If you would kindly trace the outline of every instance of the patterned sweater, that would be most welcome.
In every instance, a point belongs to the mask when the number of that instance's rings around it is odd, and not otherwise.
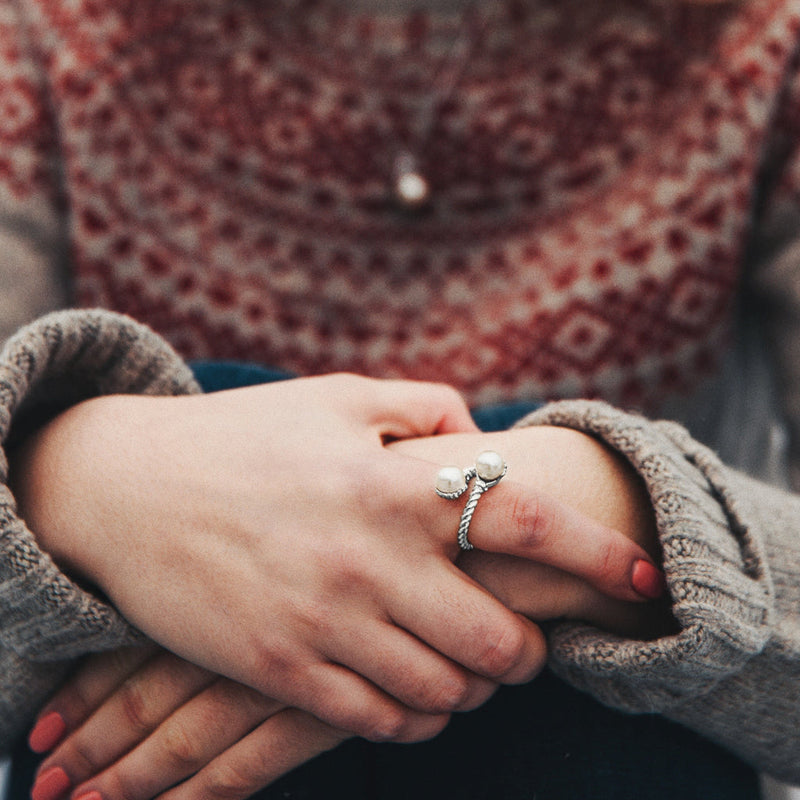
[[[364,0],[351,11],[335,0],[137,0],[0,0],[0,268],[10,329],[19,296],[38,312],[56,286],[76,303],[124,311],[161,333],[185,357],[230,357],[261,361],[306,374],[335,370],[448,381],[479,403],[535,397],[595,397],[644,407],[708,380],[724,350],[737,296],[768,303],[788,418],[800,420],[795,224],[800,217],[800,83],[796,69],[800,0],[764,0],[696,6],[672,2],[512,0],[465,13],[408,12],[378,13]],[[576,624],[559,627],[551,640],[553,667],[566,678],[620,709],[661,712],[690,725],[779,776],[800,781],[800,707],[787,699],[800,695],[800,499],[756,483],[727,468],[676,425],[646,421],[601,403],[573,400],[547,406],[526,423],[570,425],[601,437],[629,457],[652,493],[680,635],[650,643],[626,641]],[[18,734],[73,657],[137,638],[118,615],[60,573],[16,515],[12,495],[0,489],[0,743]],[[196,389],[181,359],[158,336],[123,317],[87,310],[48,317],[12,338],[0,356],[0,442],[22,409],[109,392],[182,392]],[[431,188],[427,203],[410,210],[392,192],[398,155],[410,152]]]

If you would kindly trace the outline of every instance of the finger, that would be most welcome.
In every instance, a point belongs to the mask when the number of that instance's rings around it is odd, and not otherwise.
[[[457,566],[494,596],[507,607],[535,621],[542,621],[566,617],[579,618],[588,604],[603,599],[607,602],[620,603],[607,597],[577,577],[557,568],[513,556],[472,550],[461,554],[456,562]],[[638,608],[641,604],[631,606]]]
[[[282,708],[280,704],[241,684],[225,679],[219,679],[175,711],[144,741],[98,776],[76,789],[72,796],[80,797],[91,792],[99,792],[103,800],[148,800],[197,772]]]
[[[542,632],[533,623],[509,610],[488,592],[446,560],[442,559],[419,570],[396,584],[387,601],[387,609],[396,623],[470,671],[502,683],[521,683],[529,680],[541,671],[546,657],[546,646]]]
[[[336,730],[308,714],[295,709],[288,709],[277,714],[227,750],[189,780],[164,794],[158,800],[235,800],[244,799],[306,761],[335,746],[348,737],[346,733]]]
[[[345,662],[352,670],[383,689],[386,693],[415,710],[435,714],[469,710],[481,705],[496,689],[495,683],[462,668],[394,624],[378,620],[374,620],[351,629],[340,631],[330,641],[326,654],[332,661]]]
[[[301,764],[343,742],[349,735],[325,724],[309,714],[295,709],[288,709],[277,714],[229,749],[189,780],[163,795],[159,800],[235,800],[249,796]],[[437,735],[447,724],[448,718],[417,714],[414,718],[403,741],[421,741]]]
[[[102,705],[43,762],[39,770],[41,776],[56,767],[64,771],[73,785],[96,775],[130,749],[144,739],[176,709],[214,680],[211,673],[171,654],[165,653],[148,662],[115,690]]]
[[[453,388],[443,384],[401,380],[377,380],[365,379],[370,383],[368,392],[362,391],[359,400],[363,420],[385,439],[398,439],[457,432],[478,432],[463,397]]]
[[[89,657],[79,669],[42,709],[29,736],[29,745],[35,753],[44,753],[56,746],[66,732],[77,727],[122,683],[142,664],[154,654],[156,647],[147,645],[139,647],[127,647]]]
[[[413,711],[349,668],[335,663],[319,663],[307,668],[303,680],[297,682],[293,696],[289,696],[287,705],[298,706],[302,703],[304,708],[333,727],[373,741],[402,741],[419,712]]]
[[[536,490],[511,481],[504,482],[486,492],[478,502],[469,531],[469,540],[477,549],[523,557],[556,567],[586,580],[605,594],[624,600],[639,601],[653,599],[663,592],[662,574],[644,549],[621,533]],[[455,514],[449,512],[451,524]]]

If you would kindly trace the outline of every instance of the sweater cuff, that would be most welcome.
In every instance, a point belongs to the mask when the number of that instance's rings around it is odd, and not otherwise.
[[[161,337],[129,318],[104,311],[68,311],[51,314],[20,330],[0,351],[0,511],[0,641],[22,658],[47,661],[71,658],[92,650],[105,649],[140,640],[141,635],[108,605],[70,580],[38,546],[34,537],[16,513],[16,503],[8,487],[8,461],[5,450],[12,425],[33,407],[63,408],[89,398],[109,394],[179,395],[200,391],[188,367]]]
[[[547,425],[573,428],[597,437],[625,456],[644,481],[654,508],[674,617],[681,628],[677,634],[651,641],[632,641],[582,624],[568,623],[557,626],[550,639],[550,665],[557,674],[611,706],[632,712],[664,712],[689,699],[707,693],[719,682],[736,673],[765,646],[772,628],[773,590],[763,546],[755,533],[758,528],[744,499],[735,497],[726,480],[727,470],[712,452],[692,439],[684,429],[671,422],[653,422],[598,402],[577,400],[550,404],[521,420],[518,426]]]

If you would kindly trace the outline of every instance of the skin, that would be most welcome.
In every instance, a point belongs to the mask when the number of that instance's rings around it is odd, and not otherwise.
[[[245,797],[297,765],[348,737],[348,732],[325,723],[306,712],[164,652],[134,650],[93,659],[41,714],[58,711],[71,734],[41,766],[40,775],[56,766],[64,769],[75,788],[74,798],[94,789],[105,798],[188,798]],[[583,513],[603,524],[600,530],[615,529],[657,555],[652,514],[645,491],[632,469],[600,443],[575,431],[553,428],[528,428],[497,434],[466,432],[407,439],[390,445],[391,452],[424,465],[427,484],[415,500],[418,506],[429,496],[431,506],[445,514],[456,509],[447,532],[451,545],[463,501],[451,503],[436,497],[431,488],[438,464],[469,464],[481,450],[490,448],[502,453],[511,466],[508,477],[481,500],[470,535],[477,547],[494,541],[488,531],[501,507],[519,497],[523,487],[533,486],[581,520]],[[460,556],[456,564],[511,609],[535,620],[568,617],[584,619],[629,635],[652,636],[661,633],[669,623],[664,605],[611,598],[586,579],[556,567],[516,556],[475,551]],[[418,713],[408,720],[397,741],[415,741],[435,735],[447,723],[448,713]],[[555,524],[536,546],[547,557],[550,548],[570,550],[574,564],[582,564],[579,551],[588,541],[567,535],[571,547],[566,549],[562,526]],[[485,679],[474,687],[468,708],[485,701],[497,684]],[[160,794],[186,777],[185,783]]]
[[[545,656],[542,632],[524,617],[511,611],[452,564],[459,552],[453,536],[461,509],[430,491],[437,463],[383,448],[384,441],[474,429],[459,395],[440,386],[335,375],[183,398],[109,397],[88,401],[67,411],[31,438],[14,463],[15,490],[23,517],[58,564],[100,588],[128,619],[160,645],[193,663],[247,685],[283,704],[300,707],[331,725],[376,740],[401,738],[419,714],[445,714],[475,705],[485,694],[485,681],[521,683],[539,672]],[[526,557],[574,572],[611,596],[641,601],[630,582],[635,562],[650,556],[625,536],[530,486],[508,479],[486,495],[471,534],[479,549]]]

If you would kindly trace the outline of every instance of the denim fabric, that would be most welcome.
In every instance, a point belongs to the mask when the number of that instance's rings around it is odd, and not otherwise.
[[[307,763],[256,795],[259,800],[752,800],[760,797],[757,776],[749,766],[705,739],[656,715],[626,715],[605,707],[546,672],[527,685],[501,688],[489,702],[474,712],[455,715],[447,729],[432,741],[411,745],[377,745],[355,739]],[[195,365],[196,377],[207,391],[259,383],[289,377],[285,374],[255,366],[206,362]],[[473,414],[483,430],[504,429],[537,404],[533,403],[479,409]],[[34,759],[20,747],[9,800],[28,798]]]

